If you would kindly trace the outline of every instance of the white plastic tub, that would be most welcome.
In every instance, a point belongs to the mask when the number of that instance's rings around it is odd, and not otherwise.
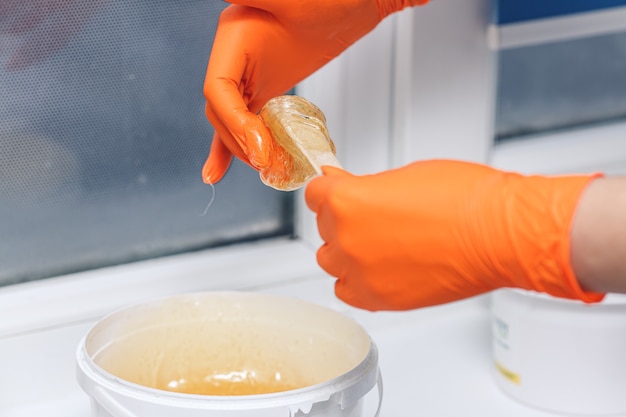
[[[571,415],[591,416],[612,415],[626,415],[626,296],[609,294],[602,303],[588,304],[556,298],[541,294],[517,290],[501,290],[492,294],[492,321],[494,376],[498,385],[512,398],[536,408]]]
[[[236,417],[276,417],[299,416],[363,417],[363,398],[378,384],[379,408],[369,415],[378,414],[382,397],[382,387],[376,346],[362,327],[351,319],[337,312],[301,300],[255,293],[231,292],[210,292],[175,296],[130,307],[109,315],[94,326],[80,343],[77,354],[77,375],[80,386],[91,397],[93,417]],[[248,388],[286,383],[286,390],[275,392],[230,392],[231,387]],[[182,392],[194,384],[205,389],[207,384],[226,389],[226,393],[192,391]]]

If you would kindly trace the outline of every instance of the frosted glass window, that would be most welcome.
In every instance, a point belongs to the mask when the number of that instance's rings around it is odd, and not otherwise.
[[[499,67],[496,124],[496,135],[499,140],[540,132],[606,122],[626,118],[626,33],[614,34],[524,47],[499,52]]]
[[[236,160],[224,181],[218,184],[213,205],[203,214],[212,196],[210,188],[201,182],[201,169],[209,150],[213,131],[204,114],[203,81],[218,16],[227,3],[215,1],[110,0],[54,2],[4,0],[0,8],[0,240],[0,286],[9,284],[182,252],[293,233],[293,195],[273,190],[260,183],[256,172]]]

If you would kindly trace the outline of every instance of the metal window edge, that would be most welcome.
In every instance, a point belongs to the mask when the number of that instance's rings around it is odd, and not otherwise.
[[[490,25],[487,32],[490,47],[494,50],[500,50],[518,48],[546,43],[564,41],[596,36],[605,35],[626,31],[626,6],[624,6],[564,16],[541,19],[531,21],[498,25],[494,24]]]

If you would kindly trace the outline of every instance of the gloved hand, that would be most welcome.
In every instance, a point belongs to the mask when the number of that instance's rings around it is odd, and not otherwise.
[[[204,93],[207,101],[206,114],[215,131],[210,153],[202,172],[203,180],[208,183],[216,183],[221,179],[229,167],[233,154],[259,171],[270,168],[271,162],[271,139],[266,127],[256,114],[265,102],[275,96],[283,94],[335,57],[374,28],[389,14],[407,7],[425,3],[429,0],[229,0],[231,4],[221,14],[206,74]]]
[[[325,243],[318,251],[318,264],[337,279],[335,290],[338,297],[351,305],[368,310],[405,310],[452,302],[503,287],[511,287],[544,292],[555,296],[592,302],[602,300],[603,294],[585,293],[579,286],[570,265],[570,227],[579,196],[594,176],[527,176],[500,171],[483,165],[449,160],[431,160],[374,175],[354,176],[336,168],[324,167],[325,175],[312,180],[306,188],[305,197],[309,208],[317,213],[319,233]]]

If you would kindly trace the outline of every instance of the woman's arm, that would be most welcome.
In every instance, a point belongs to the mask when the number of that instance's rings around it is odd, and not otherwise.
[[[571,245],[572,267],[582,288],[587,291],[600,292],[626,293],[626,176],[600,178],[593,181],[583,193],[574,218],[571,231],[572,240]]]

